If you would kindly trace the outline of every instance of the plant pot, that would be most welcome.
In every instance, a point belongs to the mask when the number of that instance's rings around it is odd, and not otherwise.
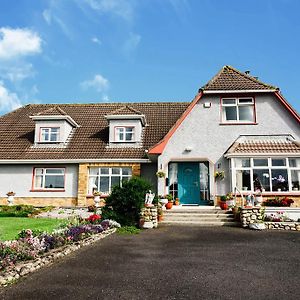
[[[165,205],[166,209],[171,209],[173,205],[173,203],[171,202],[169,202]]]
[[[228,209],[228,205],[225,201],[221,201],[220,204],[220,208],[223,210],[227,210]]]
[[[180,205],[180,204],[179,200],[175,200],[175,204],[176,206]]]
[[[158,215],[157,218],[158,222],[164,221],[163,220],[163,215]]]

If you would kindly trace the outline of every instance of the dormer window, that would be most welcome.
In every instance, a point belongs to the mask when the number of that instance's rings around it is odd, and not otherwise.
[[[59,138],[60,128],[58,127],[54,127],[52,128],[41,128],[40,142],[59,142]]]
[[[34,143],[33,147],[65,147],[71,138],[74,131],[79,125],[65,112],[58,106],[55,106],[51,108],[40,112],[30,117],[35,123],[35,128]]]
[[[225,123],[254,123],[255,121],[254,104],[254,99],[250,97],[245,97],[241,98],[225,98],[221,99],[222,122]]]
[[[117,127],[115,128],[116,134],[116,141],[119,142],[130,142],[134,141],[134,127]]]

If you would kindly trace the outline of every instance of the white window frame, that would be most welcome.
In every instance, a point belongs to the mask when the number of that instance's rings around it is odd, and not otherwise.
[[[134,142],[135,132],[135,126],[116,126],[115,129],[115,141],[120,142],[125,142],[123,143],[130,142]],[[131,138],[130,140],[126,139],[126,134],[131,134]],[[120,138],[120,136],[122,133],[123,138]]]
[[[222,123],[247,123],[251,124],[255,123],[256,119],[255,104],[254,98],[252,97],[223,97],[225,98],[221,98],[221,119]],[[253,114],[253,120],[251,121],[240,120],[239,117],[239,110],[238,108],[243,106],[247,106],[252,108]],[[236,113],[237,119],[235,120],[227,120],[226,117],[226,107],[235,107],[236,109]],[[235,103],[229,104],[224,104],[224,100],[235,100]],[[251,104],[250,102],[246,103],[239,103],[241,102],[239,101],[244,99],[251,99]]]
[[[120,186],[122,186],[122,183],[124,179],[130,179],[132,176],[132,169],[130,166],[126,167],[121,167],[115,166],[117,167],[110,167],[102,166],[98,167],[90,167],[89,170],[89,178],[88,182],[89,182],[88,190],[88,194],[92,194],[95,189],[91,186],[90,182],[95,182],[96,179],[98,188],[95,190],[97,191],[102,193],[106,195],[110,194],[112,189],[112,177],[120,177]],[[107,191],[101,191],[100,188],[100,183],[101,177],[109,177],[109,190]],[[131,171],[129,175],[124,175],[123,173],[123,169],[126,169]],[[107,174],[101,174],[101,170],[99,169],[107,169],[109,170]],[[90,172],[91,169],[98,169],[98,171],[95,175]],[[119,169],[119,174],[113,174],[112,170],[114,169]],[[92,178],[95,180],[91,181],[91,179]]]
[[[40,127],[40,142],[52,143],[56,143],[59,142],[60,138],[60,127]],[[56,136],[56,140],[52,141],[51,138],[52,135],[54,135]],[[46,132],[44,135],[43,133],[45,132],[48,131],[47,134],[48,134],[48,139],[45,139],[45,136]],[[56,131],[58,132],[55,132]]]
[[[33,190],[54,190],[52,191],[59,190],[65,190],[65,179],[66,181],[65,174],[65,168],[58,168],[52,167],[54,168],[44,167],[45,168],[36,167],[35,169],[34,167],[33,186]],[[46,177],[48,176],[63,176],[64,180],[63,187],[55,188],[57,187],[45,187]],[[47,170],[59,170],[64,172],[60,173],[62,172],[52,173],[47,173]],[[38,181],[37,177],[41,177],[41,185],[37,186]],[[38,169],[39,170],[41,170],[41,174],[37,174]]]
[[[251,191],[247,190],[246,192],[255,192],[254,190],[253,171],[257,169],[268,169],[269,175],[269,177],[270,191],[265,191],[264,193],[270,194],[279,193],[286,193],[295,192],[299,193],[299,191],[293,191],[292,183],[291,170],[300,171],[300,167],[291,167],[289,164],[289,159],[300,159],[299,157],[276,157],[272,156],[274,157],[238,157],[232,158],[232,180],[233,190],[236,185],[236,171],[241,171],[245,170],[250,171],[250,177]],[[283,169],[287,170],[288,190],[286,191],[273,191],[272,180],[271,171],[278,169]],[[236,164],[235,159],[250,159],[250,167],[236,167]],[[267,166],[254,166],[254,159],[267,159]],[[272,166],[272,159],[281,159],[285,160],[285,166]]]

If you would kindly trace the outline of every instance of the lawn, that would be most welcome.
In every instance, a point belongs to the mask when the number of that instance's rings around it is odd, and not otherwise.
[[[52,219],[30,218],[7,217],[0,217],[0,241],[15,239],[18,233],[23,229],[37,229],[48,232],[50,233],[62,223],[64,222],[64,220]]]

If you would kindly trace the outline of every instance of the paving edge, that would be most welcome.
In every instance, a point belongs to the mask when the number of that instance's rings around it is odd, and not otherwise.
[[[112,228],[105,231],[99,234],[93,235],[83,240],[52,250],[44,254],[33,260],[18,263],[12,267],[8,268],[4,271],[0,272],[0,286],[4,287],[10,284],[14,283],[22,277],[34,272],[45,266],[48,266],[52,264],[57,260],[62,258],[75,251],[85,246],[90,245],[116,232],[116,228]]]

